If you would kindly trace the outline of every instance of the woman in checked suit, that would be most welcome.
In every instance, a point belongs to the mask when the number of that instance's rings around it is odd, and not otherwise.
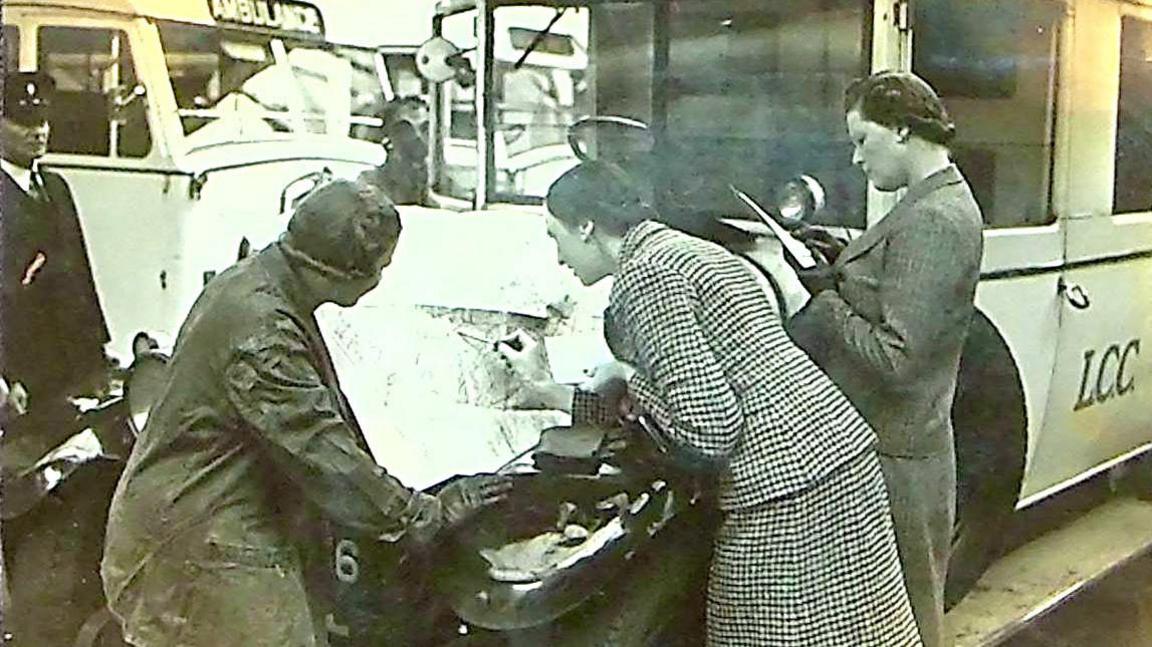
[[[613,274],[615,279],[605,317],[605,334],[617,361],[600,368],[587,386],[576,389],[551,382],[539,345],[522,334],[519,351],[504,343],[499,350],[524,380],[523,405],[570,410],[575,420],[616,421],[623,409],[646,411],[678,451],[718,467],[718,504],[724,514],[714,548],[708,587],[708,642],[713,646],[832,645],[920,645],[902,577],[887,499],[871,429],[835,386],[787,336],[772,297],[743,262],[724,248],[663,225],[622,173],[607,164],[585,163],[559,178],[548,193],[548,229],[561,259],[587,285]]]

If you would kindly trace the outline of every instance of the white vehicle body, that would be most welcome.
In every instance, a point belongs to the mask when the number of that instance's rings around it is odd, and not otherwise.
[[[41,0],[5,3],[5,29],[17,35],[20,69],[42,69],[56,75],[61,94],[57,102],[60,111],[76,109],[67,117],[85,128],[103,126],[113,141],[102,146],[68,130],[69,123],[55,119],[50,149],[42,164],[63,174],[73,189],[84,226],[97,285],[116,352],[127,353],[133,334],[144,329],[171,338],[206,280],[236,260],[238,242],[260,231],[276,232],[283,229],[281,197],[285,187],[295,179],[328,167],[334,174],[350,173],[383,161],[380,146],[348,138],[350,83],[339,59],[324,52],[321,35],[300,31],[300,66],[310,53],[312,67],[330,74],[334,91],[343,83],[344,93],[331,92],[331,105],[322,107],[324,126],[293,128],[296,132],[275,132],[267,121],[244,114],[243,96],[235,96],[236,111],[205,119],[208,123],[188,133],[181,121],[196,119],[197,108],[179,104],[171,75],[206,64],[207,52],[164,50],[160,29],[197,29],[186,35],[264,33],[275,43],[276,34],[237,24],[223,26],[211,15],[209,2],[84,2]],[[78,105],[99,106],[128,81],[142,88],[121,123],[81,113]],[[244,92],[277,92],[271,77],[281,66],[274,65],[247,80]],[[271,58],[280,54],[224,41],[239,56]],[[89,40],[111,42],[112,50],[84,51],[86,44],[76,33],[90,34]],[[138,132],[143,143],[126,152],[122,143],[128,131]],[[102,65],[106,71],[87,74],[89,68]]]

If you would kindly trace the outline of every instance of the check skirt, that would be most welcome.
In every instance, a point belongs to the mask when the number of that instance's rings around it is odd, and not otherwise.
[[[831,646],[903,647],[921,644],[903,581],[884,482],[876,453],[869,450],[850,460],[809,490],[757,506],[728,511],[717,536],[708,586],[708,643],[710,647]]]

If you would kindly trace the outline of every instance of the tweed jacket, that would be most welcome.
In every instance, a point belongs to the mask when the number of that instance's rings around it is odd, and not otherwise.
[[[974,311],[973,298],[979,277],[983,243],[981,213],[966,181],[955,166],[950,166],[911,187],[889,215],[846,247],[833,266],[837,276],[837,289],[820,292],[789,322],[789,333],[845,392],[879,434],[881,454],[921,458],[939,453],[952,445],[951,410],[960,356],[969,323]]]
[[[615,356],[637,368],[628,386],[633,399],[648,412],[676,448],[720,463],[719,506],[724,509],[746,508],[805,490],[876,443],[874,433],[839,390],[787,336],[771,297],[743,261],[721,247],[651,221],[633,227],[626,235],[606,317],[606,336]],[[609,412],[595,410],[588,394],[577,394],[573,417],[609,419]]]

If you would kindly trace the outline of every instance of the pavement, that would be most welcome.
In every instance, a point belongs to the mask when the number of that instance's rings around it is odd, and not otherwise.
[[[947,616],[957,647],[1152,647],[1152,502],[1147,498],[1146,486],[1135,489],[1106,477],[1097,478],[1043,503],[1018,513],[1007,535],[1008,552],[989,569],[973,589]]]
[[[1003,644],[1010,647],[1152,647],[1152,555],[1145,555],[1084,591],[1074,599],[1036,622]]]

